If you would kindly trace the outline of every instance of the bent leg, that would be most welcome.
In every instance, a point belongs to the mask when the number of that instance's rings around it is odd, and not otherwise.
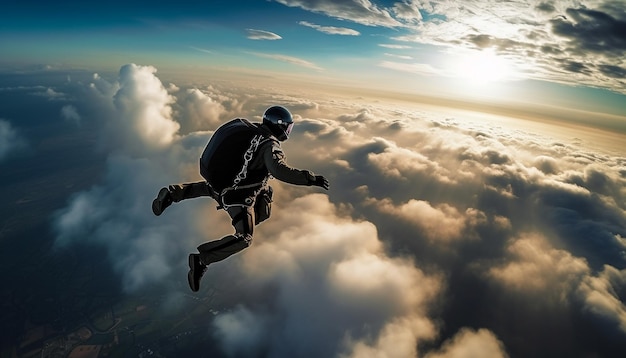
[[[199,182],[180,184],[170,185],[169,188],[170,194],[174,202],[178,202],[182,200],[200,197],[205,196],[212,196],[212,193],[207,183],[203,181]]]
[[[201,244],[198,249],[202,263],[206,265],[223,260],[232,255],[246,248],[251,245],[254,226],[253,218],[254,218],[252,207],[237,207],[230,207],[227,211],[232,219],[232,223],[236,231],[235,234],[226,236],[221,239]]]
[[[171,204],[182,200],[204,196],[212,196],[212,191],[206,182],[197,182],[193,183],[189,183],[180,185],[179,184],[171,185],[167,188],[161,188],[156,197],[152,203],[152,211],[156,216],[160,216],[166,208],[170,206]]]

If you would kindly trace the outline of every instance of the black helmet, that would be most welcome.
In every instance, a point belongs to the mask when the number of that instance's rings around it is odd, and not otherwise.
[[[291,113],[285,108],[281,106],[274,106],[267,108],[263,115],[263,124],[267,126],[275,137],[280,141],[283,141],[287,139],[293,127],[294,122]]]

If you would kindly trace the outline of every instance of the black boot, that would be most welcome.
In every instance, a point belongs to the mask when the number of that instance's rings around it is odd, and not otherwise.
[[[166,188],[161,188],[156,198],[152,203],[152,211],[156,216],[160,216],[165,209],[172,204],[173,200],[170,191]]]
[[[200,287],[200,281],[208,266],[202,263],[200,258],[200,254],[189,254],[189,265],[190,269],[188,273],[188,282],[190,287],[193,292],[197,292]]]

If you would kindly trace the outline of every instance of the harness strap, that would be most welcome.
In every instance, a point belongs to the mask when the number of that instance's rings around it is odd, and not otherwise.
[[[218,210],[223,209],[227,210],[229,208],[233,206],[251,206],[252,202],[248,203],[238,203],[230,204],[225,202],[225,196],[229,191],[238,190],[257,188],[255,191],[253,196],[256,196],[261,189],[267,185],[267,180],[270,178],[266,178],[264,181],[257,183],[245,185],[237,187],[230,187],[226,188],[218,195],[217,200],[219,204],[217,207]]]
[[[267,181],[271,176],[267,177],[261,182],[243,185],[240,186],[239,183],[247,178],[248,168],[249,164],[260,145],[261,145],[272,139],[265,137],[261,134],[257,134],[252,139],[250,145],[244,154],[244,162],[240,171],[235,178],[232,186],[223,189],[219,194],[211,188],[219,204],[216,208],[217,210],[222,209],[227,209],[232,206],[250,206],[252,203],[243,203],[230,205],[224,202],[224,198],[227,193],[232,190],[238,190],[258,187],[259,189],[267,185]]]
[[[233,187],[237,188],[239,183],[243,180],[245,180],[247,176],[248,166],[254,155],[258,147],[263,136],[259,134],[252,138],[251,143],[249,147],[244,154],[243,159],[244,157],[244,162],[240,171],[235,178],[233,183]]]

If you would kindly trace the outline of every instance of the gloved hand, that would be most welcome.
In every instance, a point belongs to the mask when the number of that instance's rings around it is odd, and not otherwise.
[[[324,188],[326,190],[330,189],[329,188],[329,182],[325,177],[320,175],[316,175],[312,181],[311,181],[310,185],[317,186]]]

